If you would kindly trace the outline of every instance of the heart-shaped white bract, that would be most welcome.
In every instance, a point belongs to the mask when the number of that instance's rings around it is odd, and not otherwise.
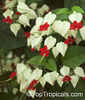
[[[37,34],[33,35],[35,36],[29,36],[31,37],[27,39],[27,44],[29,48],[30,45],[33,49],[34,48],[38,50],[40,50],[42,40],[42,36],[40,36]]]
[[[65,44],[63,43],[65,42],[60,42],[58,43],[57,43],[56,47],[59,53],[63,54],[61,55],[64,56],[65,54],[67,49],[67,45]]]
[[[56,17],[56,15],[51,13],[50,11],[48,14],[46,14],[44,18],[40,17],[39,16],[36,20],[36,24],[32,29],[30,32],[32,34],[38,34],[42,36],[51,34],[52,32],[51,24],[53,23]],[[48,29],[41,31],[39,31],[40,26],[46,24],[44,23],[48,23],[49,26]]]
[[[81,13],[77,13],[75,10],[70,16],[69,14],[69,20],[73,23],[75,21],[79,22],[77,23],[81,22],[82,18],[83,18]]]
[[[74,73],[79,76],[82,77],[84,77],[85,76],[84,71],[82,67],[77,67],[74,69]]]
[[[58,76],[57,80],[57,84],[58,83],[61,88],[63,84],[62,78],[63,80],[63,76]]]
[[[34,2],[31,4],[30,3],[30,7],[34,10],[36,10],[38,5],[38,3]]]
[[[56,42],[56,38],[55,38],[51,36],[50,36],[46,38],[44,44],[45,45],[46,45],[48,49],[50,49],[54,46]]]
[[[20,92],[25,93],[26,93],[26,89],[28,85],[28,82],[23,80],[20,85]]]
[[[3,13],[3,15],[6,19],[8,15],[11,19],[13,17],[11,16],[15,13],[13,12],[15,11],[8,9]]]
[[[13,32],[16,37],[17,35],[17,34],[21,27],[21,25],[17,23],[14,23],[10,25],[10,28],[12,32]]]
[[[57,22],[56,20],[52,26],[52,29],[56,32],[60,34],[60,35],[64,37],[66,33],[67,33],[70,28],[70,23],[66,21],[62,21],[58,20]]]
[[[71,78],[71,82],[74,88],[75,88],[79,80],[79,77],[76,75],[72,75]]]
[[[34,98],[36,93],[36,89],[34,90],[29,90],[29,93],[32,98]]]
[[[26,15],[22,14],[19,18],[19,22],[23,25],[25,26],[23,27],[30,26],[29,20]]]
[[[65,66],[64,66],[60,69],[60,73],[64,76],[69,75],[70,71],[70,68]]]
[[[40,84],[44,87],[47,81],[51,86],[52,84],[52,87],[57,79],[57,77],[60,75],[55,71],[51,72],[49,72],[43,75],[45,76],[41,77],[40,82]]]
[[[39,16],[43,16],[45,13],[49,11],[49,9],[50,9],[48,5],[44,4],[41,8],[38,9],[38,14]]]
[[[17,6],[17,8],[18,12],[23,13],[27,13],[30,9],[31,8],[27,8],[29,7],[23,2],[19,2]]]
[[[82,37],[83,40],[85,40],[85,25],[84,27],[80,29],[80,33]]]
[[[52,52],[55,58],[57,58],[55,57],[59,54],[59,50],[58,52],[57,47],[53,47],[52,50]]]

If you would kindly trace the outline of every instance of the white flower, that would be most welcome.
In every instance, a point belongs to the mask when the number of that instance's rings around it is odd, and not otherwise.
[[[17,6],[17,10],[21,13],[26,13],[31,9],[29,8],[28,7],[24,2],[19,2]]]
[[[13,88],[12,93],[13,91],[13,93],[15,96],[18,91],[18,88]]]
[[[51,25],[54,21],[56,17],[56,15],[51,13],[50,11],[44,18],[44,20],[42,17],[38,17],[36,20],[36,24],[32,29],[30,33],[33,34],[37,34],[35,33],[42,35],[40,36],[48,35],[52,33]]]
[[[38,10],[38,15],[42,16],[46,13],[44,12],[48,12],[50,8],[49,7],[49,6],[45,4],[40,8]]]
[[[84,27],[80,29],[80,33],[84,41],[85,39],[85,25]]]
[[[28,85],[28,82],[23,80],[20,84],[20,92],[25,93],[26,93],[27,90],[26,89]]]
[[[77,13],[75,10],[70,16],[69,14],[69,20],[73,23],[75,21],[79,22],[77,23],[81,22],[82,18],[82,14],[81,13]]]
[[[53,47],[52,50],[52,52],[55,58],[57,58],[55,57],[59,54],[59,50],[58,52],[57,47]]]
[[[40,85],[41,83],[42,87],[44,87],[47,81],[50,85],[54,85],[54,84],[57,79],[57,77],[60,75],[55,71],[51,72],[49,72],[44,75],[40,80]]]
[[[35,2],[31,4],[30,3],[30,7],[35,10],[37,9],[38,3],[35,3]]]
[[[13,9],[13,8],[15,5],[17,1],[18,0],[12,0],[11,2],[8,0],[6,0],[5,5],[6,5],[5,8],[9,8]]]
[[[39,50],[41,45],[42,40],[42,36],[40,36],[36,34],[35,35],[30,37],[30,38],[27,39],[27,44],[29,48],[30,44],[32,48],[35,48]],[[39,48],[38,49],[38,47],[39,47]]]
[[[84,72],[83,68],[79,67],[77,67],[74,69],[74,73],[79,76],[82,77],[84,77],[85,75],[84,76]]]
[[[58,44],[57,42],[56,49],[57,47],[58,52],[62,54],[62,56],[64,56],[67,50],[67,45],[63,43],[65,42],[59,42]]]
[[[55,38],[51,36],[50,36],[46,38],[44,44],[45,45],[46,45],[48,49],[50,49],[54,46],[56,42],[56,38]]]
[[[11,19],[13,17],[11,16],[15,13],[13,12],[15,11],[8,9],[3,13],[3,15],[6,19],[8,15]]]
[[[64,38],[66,38],[67,40],[68,36],[73,36],[75,39],[77,35],[77,30],[67,30],[69,31],[65,34]]]
[[[70,23],[66,21],[62,21],[58,20],[60,21],[55,21],[53,25],[52,26],[52,27],[54,31],[59,33],[60,35],[64,37],[65,35],[68,31],[70,27]]]
[[[23,25],[25,26],[23,27],[30,26],[29,21],[29,20],[26,15],[22,14],[19,18],[19,22]]]
[[[25,65],[22,63],[18,63],[17,66],[17,79],[18,83],[20,83],[25,79],[23,75],[23,73],[26,69],[26,65]]]
[[[34,98],[34,97],[36,93],[36,89],[34,90],[29,90],[29,93],[32,98]]]
[[[34,10],[30,9],[28,13],[27,11],[27,14],[25,14],[28,18],[29,19],[36,19],[37,17],[37,16]]]
[[[71,78],[71,82],[74,88],[75,88],[79,80],[79,77],[76,75],[72,75]]]
[[[20,24],[16,23],[14,23],[10,25],[10,28],[11,30],[14,34],[16,36],[21,27]]]
[[[62,87],[63,83],[64,83],[62,79],[67,75],[68,77],[70,73],[70,68],[65,66],[64,66],[60,69],[60,73],[63,75],[60,75],[57,79],[57,81],[60,87]]]
[[[41,78],[42,74],[42,70],[37,68],[33,71],[31,78],[32,78],[33,81],[33,79],[38,80]]]
[[[70,68],[65,66],[64,66],[60,69],[60,73],[63,75],[61,76],[62,75],[58,76],[57,81],[60,87],[62,87],[62,86],[64,82],[62,79],[66,76],[69,76],[70,74]],[[70,80],[74,88],[75,88],[79,80],[79,79],[78,75],[72,75],[70,76],[71,80]]]

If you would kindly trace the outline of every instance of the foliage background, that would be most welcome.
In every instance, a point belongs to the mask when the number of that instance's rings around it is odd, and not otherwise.
[[[4,54],[6,49],[9,49],[14,51],[15,52],[17,53],[15,54],[19,56],[21,54],[19,53],[26,52],[24,53],[28,52],[25,50],[27,49],[26,46],[26,41],[22,41],[26,39],[27,38],[20,36],[22,35],[18,35],[15,39],[15,36],[12,34],[11,33],[10,28],[9,30],[9,25],[4,25],[6,24],[2,23],[1,18],[2,20],[2,16],[0,16],[0,53],[1,51],[0,55]],[[39,98],[42,100],[63,100],[61,99],[66,100],[85,100],[85,81],[81,80],[83,81],[80,80],[80,81],[77,85],[75,89],[71,86],[73,85],[64,84],[62,88],[59,87],[57,83],[56,82],[54,87],[53,87],[47,84],[44,89],[44,91],[53,92],[65,92],[70,93],[72,92],[83,93],[84,96],[79,98],[80,97],[76,98],[63,98],[65,97],[61,98]],[[84,9],[85,11],[85,0],[27,0],[27,2],[37,1],[41,4],[39,5],[42,5],[42,2],[48,4],[52,10],[57,8],[61,8],[66,7],[69,9],[71,9],[71,7],[77,5]],[[17,94],[17,96],[14,96],[11,92],[11,88],[8,94],[3,94],[5,93],[0,94],[0,100],[19,100],[20,93]],[[39,85],[37,88],[37,91],[41,90],[41,88]],[[32,100],[32,98],[28,98],[26,97],[27,100]],[[23,29],[22,30],[21,28],[20,33],[23,33]],[[40,100],[37,98],[33,99],[36,100]],[[8,88],[11,86],[7,85]],[[14,86],[16,85],[15,83]],[[10,35],[8,35],[9,33]]]

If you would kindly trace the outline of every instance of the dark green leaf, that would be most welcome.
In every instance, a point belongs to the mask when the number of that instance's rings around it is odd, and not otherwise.
[[[79,46],[71,46],[73,47],[69,47],[67,51],[65,56],[64,56],[62,60],[63,64],[73,68],[74,66],[74,68],[80,65],[85,62],[85,47]]]

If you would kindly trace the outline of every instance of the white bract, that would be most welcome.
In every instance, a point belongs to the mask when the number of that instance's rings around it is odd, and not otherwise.
[[[51,34],[52,32],[51,24],[53,23],[56,17],[56,15],[51,13],[50,11],[44,18],[40,17],[39,16],[36,20],[36,24],[35,25],[30,32],[32,34],[36,34],[36,33],[42,36]],[[43,24],[48,23],[50,25],[47,30],[39,31],[41,25],[45,25]]]
[[[30,26],[29,21],[31,19],[36,19],[37,17],[36,13],[35,12],[35,11],[30,8],[23,2],[19,2],[17,6],[17,9],[19,13],[20,11],[21,15],[19,18],[19,22],[25,26],[23,27],[27,26]]]
[[[81,21],[83,17],[81,13],[77,13],[75,10],[70,16],[69,14],[69,20],[73,23],[75,21],[79,22],[77,23],[81,22]]]
[[[80,33],[82,37],[83,40],[85,40],[85,26],[80,29]]]
[[[3,13],[3,15],[6,19],[8,15],[11,19],[13,17],[11,16],[15,13],[13,12],[15,11],[8,9]]]
[[[58,76],[57,81],[60,87],[62,87],[63,83],[64,83],[62,79],[66,76],[69,76],[71,77],[69,78],[71,78],[71,82],[74,88],[75,88],[79,80],[79,79],[78,75],[73,75],[70,76],[70,71],[70,68],[65,66],[64,66],[60,69],[60,73],[63,75],[61,76],[62,75]]]
[[[46,38],[44,44],[45,45],[46,45],[48,49],[50,49],[54,46],[56,42],[56,38],[55,38],[51,36],[50,36]]]
[[[29,36],[31,37],[27,39],[27,43],[28,47],[31,46],[32,48],[36,48],[38,51],[40,48],[42,40],[42,36],[40,36],[37,34],[33,35],[35,36]]]
[[[83,68],[79,67],[77,67],[74,69],[74,73],[79,76],[82,77],[84,77],[84,72]]]
[[[42,16],[50,10],[48,9],[50,9],[48,5],[44,4],[41,8],[38,9],[38,15]]]
[[[66,21],[62,21],[58,20],[57,22],[56,20],[52,26],[52,29],[56,32],[60,34],[60,35],[64,37],[66,33],[67,33],[70,28],[70,23]]]
[[[51,72],[49,72],[45,74],[44,75],[40,80],[40,85],[41,83],[42,87],[44,87],[47,81],[50,85],[54,85],[54,84],[57,79],[57,77],[60,75],[55,71]]]
[[[68,45],[64,44],[64,42],[61,42],[57,43],[55,47],[52,48],[52,52],[55,58],[59,53],[63,54],[61,55],[64,56],[67,50],[67,46]]]
[[[12,32],[13,32],[16,37],[17,35],[17,34],[21,27],[21,25],[17,23],[14,23],[10,25],[10,28]]]
[[[30,3],[30,7],[35,10],[37,9],[38,3],[35,3],[35,2],[31,4]]]
[[[25,26],[23,27],[30,26],[29,21],[29,20],[26,15],[22,14],[19,18],[19,22],[23,25]]]
[[[62,54],[62,56],[64,56],[67,50],[67,45],[63,43],[65,42],[59,42],[58,44],[57,42],[56,49],[57,47],[58,52]]]

